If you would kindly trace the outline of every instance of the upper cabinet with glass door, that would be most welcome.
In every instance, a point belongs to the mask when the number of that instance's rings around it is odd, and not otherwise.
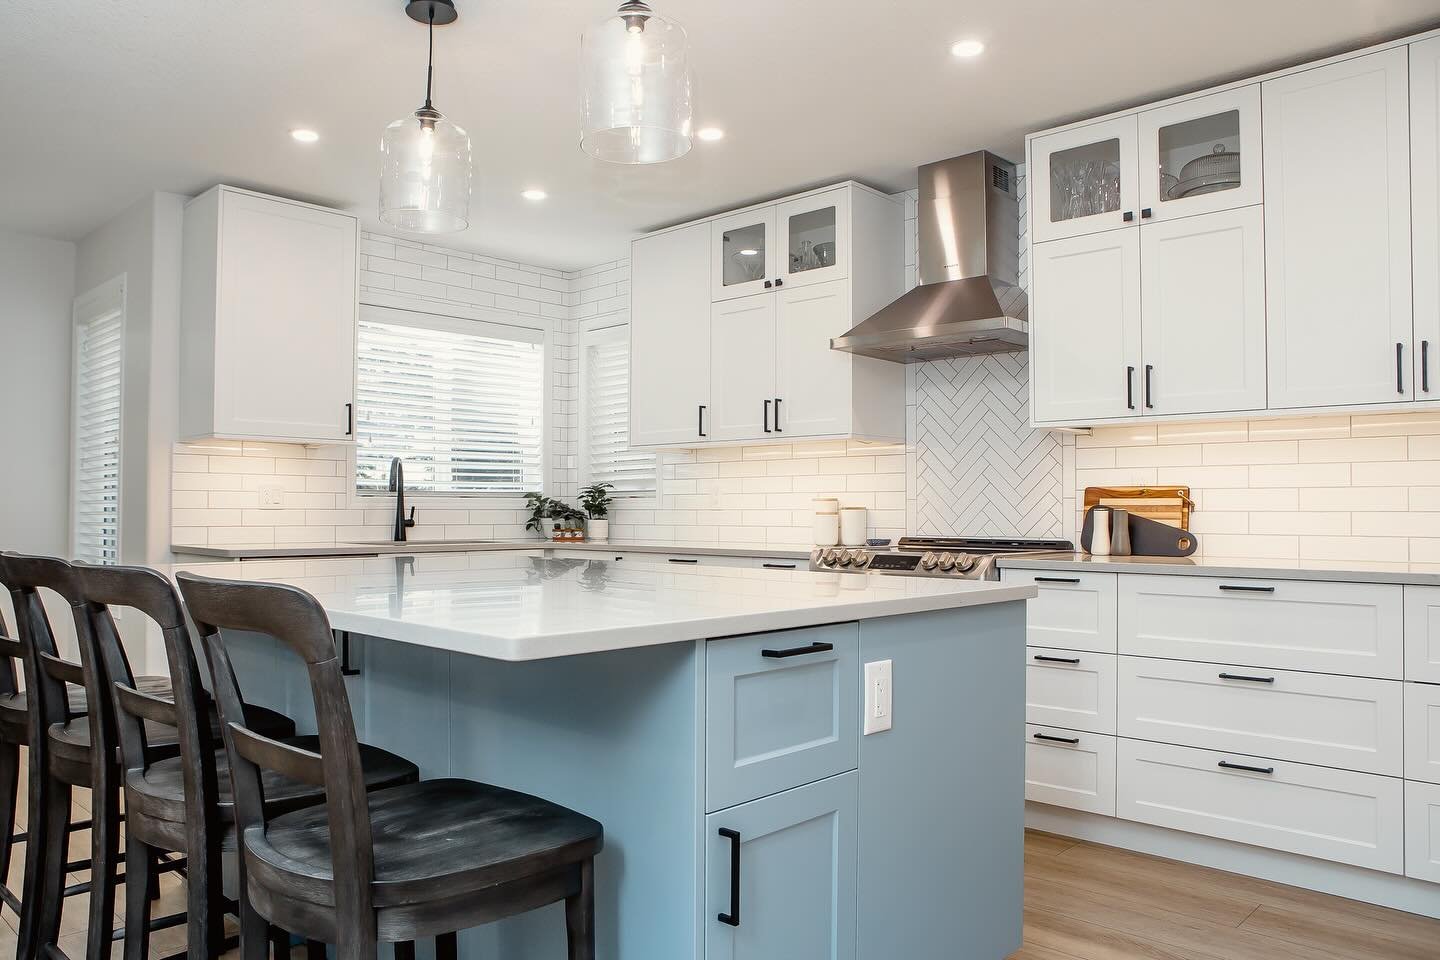
[[[842,187],[719,218],[712,223],[712,296],[716,302],[765,291],[844,279],[849,275],[851,199],[848,188]]]
[[[1035,243],[1089,234],[1137,223],[1139,204],[1137,165],[1137,118],[1132,115],[1090,124],[1040,137],[1032,142],[1033,175],[1030,190],[1032,207],[1031,227]]]
[[[711,271],[712,299],[716,301],[737,298],[772,289],[779,272],[776,268],[776,207],[772,205],[716,219],[711,224],[712,267]]]
[[[1262,202],[1260,85],[1254,84],[1141,112],[1139,116],[1140,221],[1163,220],[1253,205]]]

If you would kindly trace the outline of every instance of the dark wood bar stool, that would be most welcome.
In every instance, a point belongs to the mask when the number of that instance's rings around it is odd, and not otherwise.
[[[101,667],[90,654],[83,617],[75,616],[81,656],[79,665],[61,657],[40,599],[41,588],[55,592],[75,610],[84,600],[77,569],[62,559],[0,554],[0,573],[19,609],[25,610],[19,630],[26,684],[30,749],[31,810],[24,899],[19,945],[21,958],[62,956],[57,944],[65,896],[89,890],[90,902],[87,931],[87,960],[108,959],[111,939],[115,939],[113,905],[116,884],[126,879],[118,872],[120,815],[118,744],[111,696]],[[73,787],[91,790],[89,882],[66,888],[66,852]],[[273,711],[248,706],[244,715],[276,736],[293,735],[294,722]],[[172,755],[179,754],[177,731],[153,723],[147,734],[153,749]],[[144,677],[135,685],[151,696],[167,699],[171,693],[169,677]],[[184,867],[182,859],[164,863],[164,870]],[[79,710],[71,689],[83,689]],[[218,716],[210,724],[218,730]]]
[[[593,860],[604,844],[600,823],[542,798],[462,779],[441,779],[365,793],[352,715],[329,623],[318,602],[302,590],[280,585],[219,580],[180,573],[176,579],[205,645],[234,781],[243,879],[254,916],[242,916],[241,941],[243,960],[264,960],[265,922],[335,946],[338,960],[373,959],[379,942],[395,942],[400,958],[413,956],[413,940],[436,936],[438,960],[454,960],[457,944],[454,932],[564,900],[570,960],[594,960]],[[319,752],[280,743],[245,726],[240,693],[221,630],[253,631],[277,638],[304,662],[314,699],[319,735]],[[275,815],[266,805],[265,771],[325,787],[326,805]]]
[[[207,719],[215,715],[177,594],[165,576],[147,568],[77,565],[83,599],[77,626],[113,693],[126,809],[126,874],[125,957],[130,960],[147,958],[152,905],[147,893],[160,853],[174,851],[186,855],[188,958],[216,957],[224,950],[223,915],[229,907],[221,887],[221,848],[234,849],[234,807],[228,763],[218,733]],[[169,700],[139,690],[109,607],[126,607],[139,611],[159,627],[165,640],[172,690]],[[418,766],[392,753],[361,744],[360,755],[367,790],[418,782]],[[281,813],[324,802],[321,788],[271,774],[263,784],[270,809]],[[151,747],[147,730],[158,724],[178,732],[179,756]],[[283,741],[304,750],[318,749],[317,736],[291,736]]]

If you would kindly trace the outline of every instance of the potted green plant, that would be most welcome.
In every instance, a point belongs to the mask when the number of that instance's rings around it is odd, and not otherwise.
[[[605,482],[599,482],[588,485],[580,491],[579,504],[588,518],[587,527],[590,539],[602,543],[608,541],[609,524],[608,513],[612,500],[609,491],[614,489],[612,484]]]
[[[559,541],[578,541],[584,538],[585,513],[559,499],[547,497],[539,493],[527,493],[525,497],[530,515],[526,525],[526,530],[532,530],[544,537]]]

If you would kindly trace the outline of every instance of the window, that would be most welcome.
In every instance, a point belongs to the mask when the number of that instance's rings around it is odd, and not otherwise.
[[[582,333],[581,381],[582,413],[581,448],[581,473],[583,483],[606,482],[613,484],[615,498],[653,499],[657,492],[655,457],[651,454],[633,451],[629,447],[629,346],[627,326],[614,326],[597,330],[587,330]]]
[[[356,434],[356,486],[361,493],[387,490],[392,457],[404,458],[406,490],[456,495],[527,492],[541,489],[544,370],[543,334],[538,330],[369,306],[362,308],[358,331]]]
[[[121,417],[123,366],[124,277],[117,278],[77,299],[74,304],[72,388],[71,513],[71,551],[74,558],[97,563],[119,563]]]

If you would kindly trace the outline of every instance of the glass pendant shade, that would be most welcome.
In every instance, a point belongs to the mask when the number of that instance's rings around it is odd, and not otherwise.
[[[581,145],[584,152],[600,160],[633,164],[657,163],[683,157],[692,147],[692,95],[686,32],[678,23],[653,13],[648,5],[633,0],[622,5],[615,15],[587,30],[582,40],[582,118]]]
[[[423,107],[412,114],[386,126],[381,143],[382,167],[379,216],[382,221],[399,229],[419,233],[441,233],[462,231],[468,226],[471,185],[471,143],[466,131],[434,110]]]

